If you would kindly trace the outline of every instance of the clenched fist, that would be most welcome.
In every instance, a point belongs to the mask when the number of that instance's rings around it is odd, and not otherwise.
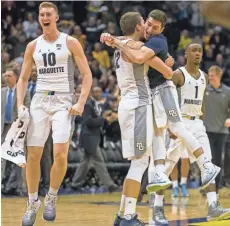
[[[84,105],[77,103],[76,104],[72,106],[69,110],[69,113],[72,115],[77,115],[81,116],[84,110]]]

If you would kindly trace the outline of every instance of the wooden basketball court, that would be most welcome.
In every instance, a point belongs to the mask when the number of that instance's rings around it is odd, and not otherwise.
[[[112,226],[113,220],[115,215],[119,209],[120,193],[115,193],[113,194],[85,195],[68,195],[59,197],[57,209],[57,217],[53,225],[64,226]],[[217,226],[230,226],[230,220],[219,222],[206,222],[207,208],[206,198],[203,198],[200,194],[198,190],[190,190],[190,197],[186,199],[171,199],[171,190],[167,191],[165,206],[166,215],[170,222],[170,226],[192,225]],[[21,225],[21,219],[24,213],[26,206],[26,198],[2,198],[2,226],[17,226]],[[147,223],[151,216],[151,208],[144,202],[147,198],[145,196],[144,200],[138,207],[138,211],[140,219]],[[220,192],[220,196],[219,200],[224,207],[230,207],[230,189],[222,189]],[[50,224],[42,220],[42,208],[39,212],[35,226],[41,226],[50,225]]]

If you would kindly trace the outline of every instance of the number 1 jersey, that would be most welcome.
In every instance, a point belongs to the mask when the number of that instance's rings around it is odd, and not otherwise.
[[[68,34],[60,33],[56,41],[51,43],[44,40],[43,35],[39,36],[36,41],[36,47],[33,56],[34,61],[37,68],[37,76],[38,74],[37,80],[36,91],[44,92],[47,91],[52,91],[68,93],[74,93],[74,77],[75,63],[72,55],[67,46],[67,40]]]
[[[202,107],[204,92],[206,88],[206,79],[204,73],[200,70],[199,69],[200,74],[200,78],[196,79],[189,74],[185,68],[186,67],[182,67],[180,68],[179,68],[182,72],[184,76],[184,85],[178,89],[178,94],[180,106],[181,111],[182,115],[196,116],[200,116],[203,115],[202,111]]]

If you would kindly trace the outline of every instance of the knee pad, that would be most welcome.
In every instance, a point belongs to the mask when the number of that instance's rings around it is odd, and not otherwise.
[[[135,159],[131,160],[131,164],[127,175],[126,178],[127,179],[135,180],[136,181],[140,183],[142,183],[141,182],[143,175],[149,164],[149,156],[143,156],[143,157],[139,159]]]

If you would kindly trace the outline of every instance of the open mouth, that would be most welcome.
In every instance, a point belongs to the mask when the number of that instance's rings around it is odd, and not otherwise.
[[[44,26],[47,27],[51,24],[49,23],[43,23]]]

